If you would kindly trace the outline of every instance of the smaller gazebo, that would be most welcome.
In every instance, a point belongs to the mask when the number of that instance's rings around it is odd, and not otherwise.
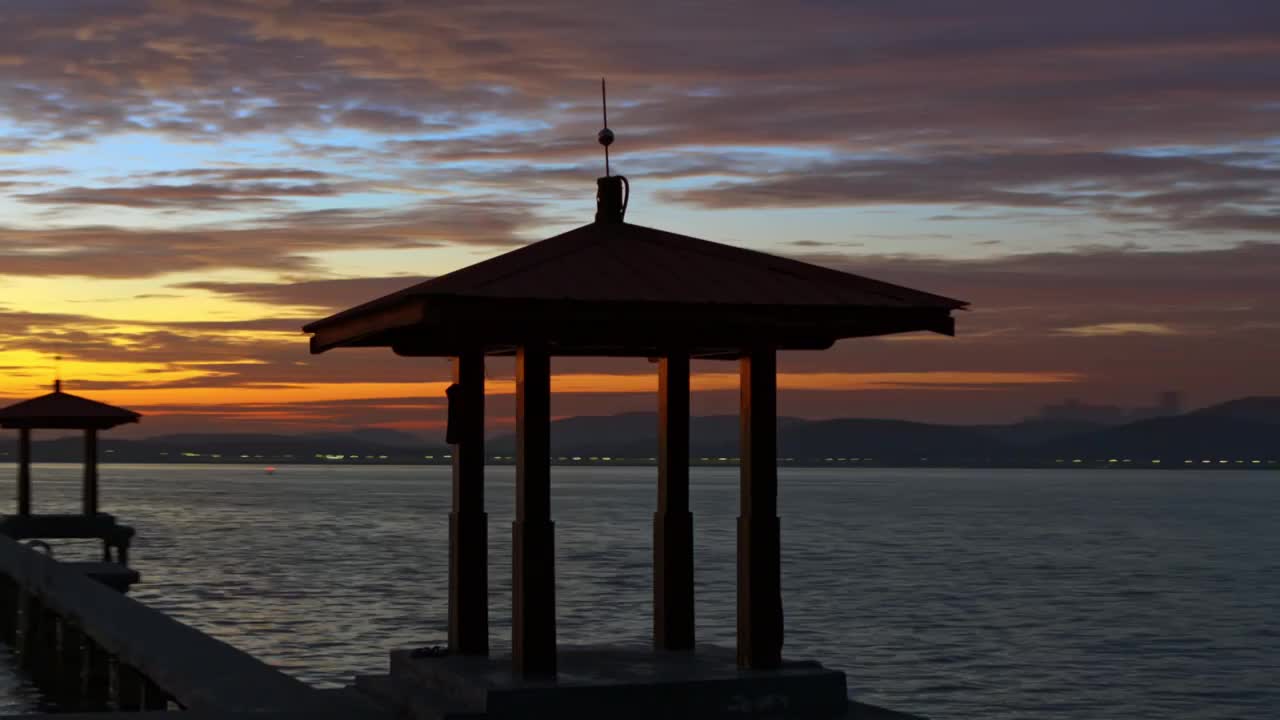
[[[116,524],[113,516],[99,512],[98,463],[98,432],[124,424],[138,422],[141,416],[135,412],[61,391],[61,380],[55,380],[52,392],[0,409],[0,428],[19,429],[17,492],[16,513],[0,520],[0,532],[15,538],[101,538],[104,544],[104,562],[113,560],[111,550],[116,549],[115,562],[126,565],[129,540],[133,534],[132,528]],[[31,483],[31,437],[33,429],[84,430],[82,514],[33,514]]]

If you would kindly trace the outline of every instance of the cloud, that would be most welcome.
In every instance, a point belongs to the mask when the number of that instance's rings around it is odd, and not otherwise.
[[[93,226],[26,228],[0,226],[0,272],[8,275],[71,276],[109,278],[142,278],[180,272],[232,269],[265,270],[284,273],[324,273],[325,267],[309,254],[328,251],[360,249],[417,249],[461,245],[503,247],[522,244],[516,233],[542,219],[530,204],[499,198],[473,197],[430,200],[408,208],[390,210],[337,208],[319,211],[294,211],[259,217],[256,221],[240,227],[201,226],[166,229]],[[115,198],[119,201],[159,202],[128,195]]]
[[[300,280],[296,282],[270,283],[196,282],[179,285],[180,288],[205,290],[269,306],[302,306],[316,309],[322,312],[336,312],[410,286],[428,279],[424,277],[400,276],[385,277],[313,280]]]
[[[1062,334],[1083,337],[1111,337],[1129,335],[1171,336],[1180,334],[1179,330],[1166,324],[1145,322],[1110,322],[1081,326],[1062,328],[1057,331]]]
[[[412,282],[408,276],[356,279],[324,258],[350,250],[497,252],[559,222],[569,201],[584,204],[599,166],[597,78],[609,75],[616,169],[634,176],[639,189],[706,223],[750,213],[813,208],[840,224],[854,216],[827,210],[911,204],[955,232],[929,241],[973,251],[965,223],[991,223],[1001,235],[976,237],[985,253],[1057,242],[1057,250],[971,259],[849,253],[857,244],[803,228],[773,247],[802,257],[973,301],[954,341],[850,341],[827,353],[786,355],[783,369],[799,375],[961,373],[1075,378],[1086,391],[1120,399],[1164,386],[1213,388],[1219,394],[1280,390],[1264,366],[1280,364],[1277,245],[1267,241],[1279,230],[1280,6],[1271,0],[1236,0],[1225,6],[1189,0],[1129,4],[1092,0],[1057,5],[1010,0],[775,3],[593,3],[562,0],[526,4],[200,0],[78,3],[8,0],[0,30],[0,150],[6,157],[0,197],[9,213],[0,229],[0,272],[9,277],[148,278],[175,272],[219,274],[153,294],[207,295],[261,305],[261,320],[123,324],[91,316],[0,313],[0,346],[30,359],[61,351],[85,363],[132,363],[139,373],[84,380],[101,390],[209,388],[445,380],[448,369],[357,350],[310,359],[291,315],[334,310]],[[939,415],[946,394],[958,414],[1009,414],[1061,391],[1068,381],[989,387],[903,381],[872,394],[789,388],[782,398],[806,412]],[[380,402],[343,415],[334,404],[311,404],[306,419],[416,421]],[[919,227],[872,228],[853,240],[926,239]],[[648,396],[603,396],[565,406],[607,411]],[[609,362],[565,359],[557,368],[600,374]],[[1119,237],[1145,246],[1097,247]],[[74,158],[52,171],[49,157]]]
[[[1136,247],[1083,246],[1070,251],[1008,254],[985,258],[961,259],[912,255],[885,255],[826,252],[798,253],[795,257],[971,301],[975,312],[961,316],[961,327],[987,317],[1025,316],[1029,320],[1086,317],[1091,322],[1114,322],[1116,315],[1127,315],[1126,321],[1146,322],[1148,316],[1176,326],[1188,320],[1200,322],[1212,317],[1220,332],[1231,328],[1221,324],[1222,317],[1255,318],[1275,314],[1280,291],[1274,281],[1280,271],[1280,243],[1248,242],[1225,248],[1174,251]]]
[[[417,114],[396,109],[360,108],[360,107],[345,110],[332,117],[333,124],[348,128],[356,128],[387,133],[420,132],[425,130],[444,131],[456,129],[456,126],[450,123],[429,121]]]
[[[96,3],[86,8],[19,0],[3,27],[5,108],[41,142],[76,136],[78,131],[107,132],[148,129],[190,137],[338,126],[404,132],[439,126],[480,128],[498,117],[521,119],[535,130],[490,138],[483,144],[504,157],[591,154],[590,137],[596,117],[591,82],[603,72],[614,82],[623,137],[636,150],[687,145],[813,144],[849,148],[1052,144],[1093,150],[1133,144],[1229,143],[1272,134],[1278,48],[1273,36],[1280,13],[1269,0],[1236,0],[1226,12],[1194,0],[1169,0],[1156,12],[1094,0],[1053,8],[997,0],[963,3],[919,2],[908,12],[883,2],[780,5],[759,0],[735,3],[731,19],[718,4],[679,5],[680,23],[671,23],[672,4],[630,5],[559,1],[516,8],[465,4],[418,6],[397,2],[324,3],[223,0],[162,0],[145,9],[126,3]]]
[[[343,191],[334,185],[319,183],[276,184],[258,183],[226,184],[207,184],[193,183],[182,185],[148,185],[98,188],[68,187],[46,192],[14,195],[17,199],[31,203],[58,205],[105,205],[136,208],[178,208],[204,210],[223,209],[245,203],[269,203],[285,197],[332,197]]]
[[[226,182],[253,181],[316,181],[333,179],[330,173],[312,169],[288,167],[249,166],[237,167],[191,168],[179,170],[150,172],[142,176],[148,178],[195,178],[203,180]]]
[[[717,208],[804,207],[904,204],[969,206],[975,208],[1060,209],[1107,217],[1117,221],[1169,225],[1186,230],[1270,230],[1280,221],[1280,166],[1265,165],[1266,154],[1232,154],[1216,157],[1171,157],[1113,153],[1034,154],[1013,152],[999,155],[864,159],[819,162],[758,178],[715,183],[706,187],[659,193],[665,201]]]
[[[1193,0],[1169,0],[1154,14],[1095,0],[1052,9],[998,0],[951,5],[930,0],[905,13],[885,2],[813,3],[793,8],[756,0],[735,3],[732,22],[715,3],[681,8],[678,27],[670,23],[670,6],[589,6],[565,0],[516,9],[460,4],[426,7],[398,2],[314,3],[298,1],[158,0],[143,8],[100,2],[72,13],[62,4],[17,0],[1,31],[0,104],[14,129],[0,131],[0,142],[22,152],[71,146],[115,134],[147,134],[205,144],[268,135],[290,139],[317,161],[344,160],[385,171],[404,187],[448,184],[557,193],[597,165],[595,79],[601,71],[613,81],[620,169],[656,182],[704,176],[714,183],[664,192],[663,199],[709,207],[808,207],[906,203],[1013,209],[1064,209],[1132,225],[1224,234],[1264,234],[1277,229],[1275,132],[1280,88],[1280,10],[1268,0],[1238,0],[1224,13]],[[148,183],[142,187],[63,187],[23,194],[28,203],[120,206],[138,209],[231,209],[291,198],[335,197],[359,189],[328,178],[275,176],[262,186],[248,170],[189,176],[191,185]],[[358,132],[378,133],[385,142],[353,145],[297,139],[303,133]]]

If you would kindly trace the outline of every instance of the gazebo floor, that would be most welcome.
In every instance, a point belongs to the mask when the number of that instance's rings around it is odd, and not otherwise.
[[[786,662],[777,670],[738,670],[733,649],[701,645],[696,652],[657,652],[645,646],[559,646],[556,678],[524,678],[513,671],[511,657],[421,656],[410,650],[392,651],[390,678],[362,678],[361,687],[376,695],[399,695],[388,699],[418,717],[550,718],[555,720],[582,718],[707,718],[757,716],[796,718],[847,718],[849,707],[844,673],[825,668],[815,662]]]

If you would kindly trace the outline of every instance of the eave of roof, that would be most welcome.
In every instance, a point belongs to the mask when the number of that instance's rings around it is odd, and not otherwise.
[[[85,429],[105,429],[128,423],[138,422],[141,417],[139,413],[65,392],[57,391],[13,404],[0,410],[0,427],[6,428]]]
[[[786,315],[789,323],[809,317],[825,323],[797,342],[805,347],[845,337],[917,330],[953,332],[949,312],[966,307],[965,302],[803,262],[636,225],[595,222],[401,290],[306,325],[304,331],[313,333],[313,353],[340,346],[392,345],[388,332],[417,328],[424,333],[456,333],[456,326],[440,317],[460,307],[483,305],[490,315],[471,315],[464,322],[486,324],[510,314],[527,318],[529,307],[585,317],[595,310],[636,311],[658,329],[667,321],[678,326],[689,313],[755,316],[757,322]],[[921,323],[901,323],[905,313],[920,313]],[[504,342],[498,335],[480,341],[481,345]],[[883,333],[865,332],[876,325],[883,327]],[[850,323],[863,329],[849,330]]]

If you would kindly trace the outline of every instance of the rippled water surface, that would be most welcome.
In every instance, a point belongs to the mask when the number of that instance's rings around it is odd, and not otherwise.
[[[940,718],[1277,718],[1280,706],[1280,476],[1269,472],[818,470],[780,470],[788,657],[819,659],[848,673],[851,693],[862,700]],[[341,686],[356,673],[385,672],[389,648],[445,642],[449,469],[421,467],[346,468],[291,466],[268,477],[256,466],[113,466],[103,468],[103,507],[138,529],[133,561],[144,577],[134,596],[317,685]],[[561,468],[554,470],[559,636],[562,643],[647,639],[651,613],[651,525],[655,488],[652,468]],[[736,470],[693,470],[699,639],[732,645],[734,632]],[[491,622],[497,647],[509,642],[511,468],[489,468]],[[75,511],[79,468],[50,465],[35,468],[36,512]],[[30,708],[36,696],[0,654],[0,712]],[[0,477],[0,493],[12,497],[12,467]],[[60,545],[62,558],[90,549]]]

